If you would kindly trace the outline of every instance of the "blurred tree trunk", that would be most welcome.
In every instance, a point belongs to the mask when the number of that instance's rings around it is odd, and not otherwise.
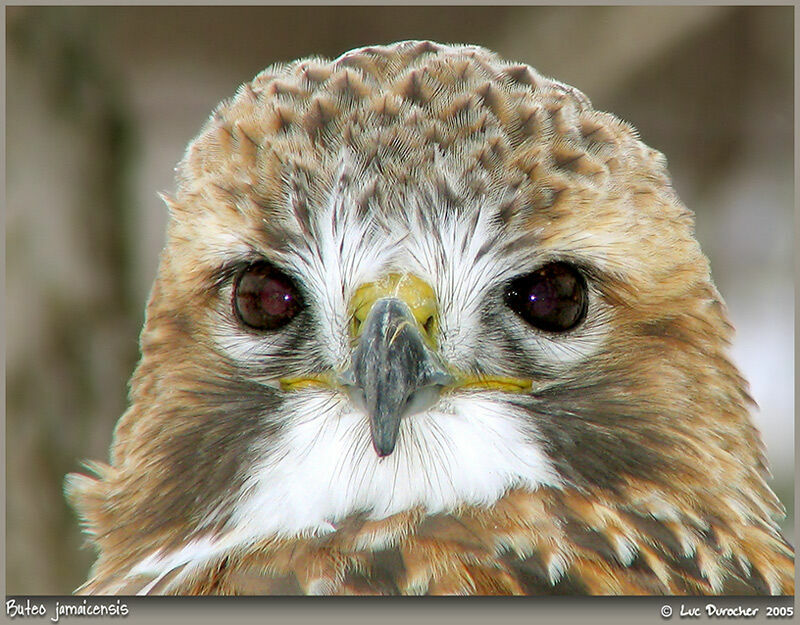
[[[126,236],[132,203],[128,181],[132,153],[131,126],[121,91],[114,75],[94,53],[94,34],[80,9],[58,17],[18,8],[8,8],[7,83],[15,86],[7,92],[8,141],[7,190],[6,238],[7,382],[6,422],[7,450],[7,593],[68,594],[83,581],[93,554],[77,549],[82,541],[76,521],[60,492],[65,472],[77,470],[88,448],[107,447],[112,429],[124,406],[125,384],[136,358],[140,304],[130,305],[130,243]]]

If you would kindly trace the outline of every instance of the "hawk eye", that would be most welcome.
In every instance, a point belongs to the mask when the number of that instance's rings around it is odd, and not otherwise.
[[[564,262],[552,262],[529,274],[515,279],[508,286],[505,293],[505,303],[529,324],[541,330],[552,332],[564,332],[577,326],[585,317],[587,312],[588,298],[586,281],[579,271],[572,265]]]
[[[293,280],[268,262],[260,261],[250,265],[239,275],[234,286],[233,307],[240,320],[247,326],[261,330],[275,330],[285,325],[295,317],[303,308],[303,301]]]

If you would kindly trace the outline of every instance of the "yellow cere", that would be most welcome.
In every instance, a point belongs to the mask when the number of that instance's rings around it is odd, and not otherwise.
[[[426,342],[435,348],[438,308],[436,297],[433,289],[427,282],[412,274],[391,273],[380,280],[364,284],[358,288],[351,301],[352,323],[351,332],[354,339],[360,335],[362,326],[375,302],[384,297],[394,297],[405,303],[411,311],[420,331]]]

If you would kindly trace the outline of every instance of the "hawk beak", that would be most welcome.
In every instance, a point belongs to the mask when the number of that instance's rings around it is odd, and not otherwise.
[[[392,274],[380,283],[372,283],[360,288],[355,297],[354,324],[352,330],[356,342],[352,358],[352,367],[340,375],[340,379],[354,402],[368,414],[373,447],[380,458],[390,455],[395,448],[402,418],[427,410],[438,400],[442,388],[453,383],[454,379],[445,369],[433,349],[435,342],[429,331],[435,326],[435,301],[430,301],[433,294],[429,286],[414,276]]]

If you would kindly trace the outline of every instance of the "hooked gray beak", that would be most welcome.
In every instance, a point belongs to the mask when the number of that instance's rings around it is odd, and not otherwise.
[[[341,380],[354,402],[364,409],[368,415],[373,446],[379,457],[389,456],[395,448],[402,418],[424,411],[437,401],[443,387],[453,382],[453,378],[445,370],[435,355],[425,343],[409,306],[396,297],[384,297],[374,302],[363,325],[352,359],[352,367],[341,375]]]

